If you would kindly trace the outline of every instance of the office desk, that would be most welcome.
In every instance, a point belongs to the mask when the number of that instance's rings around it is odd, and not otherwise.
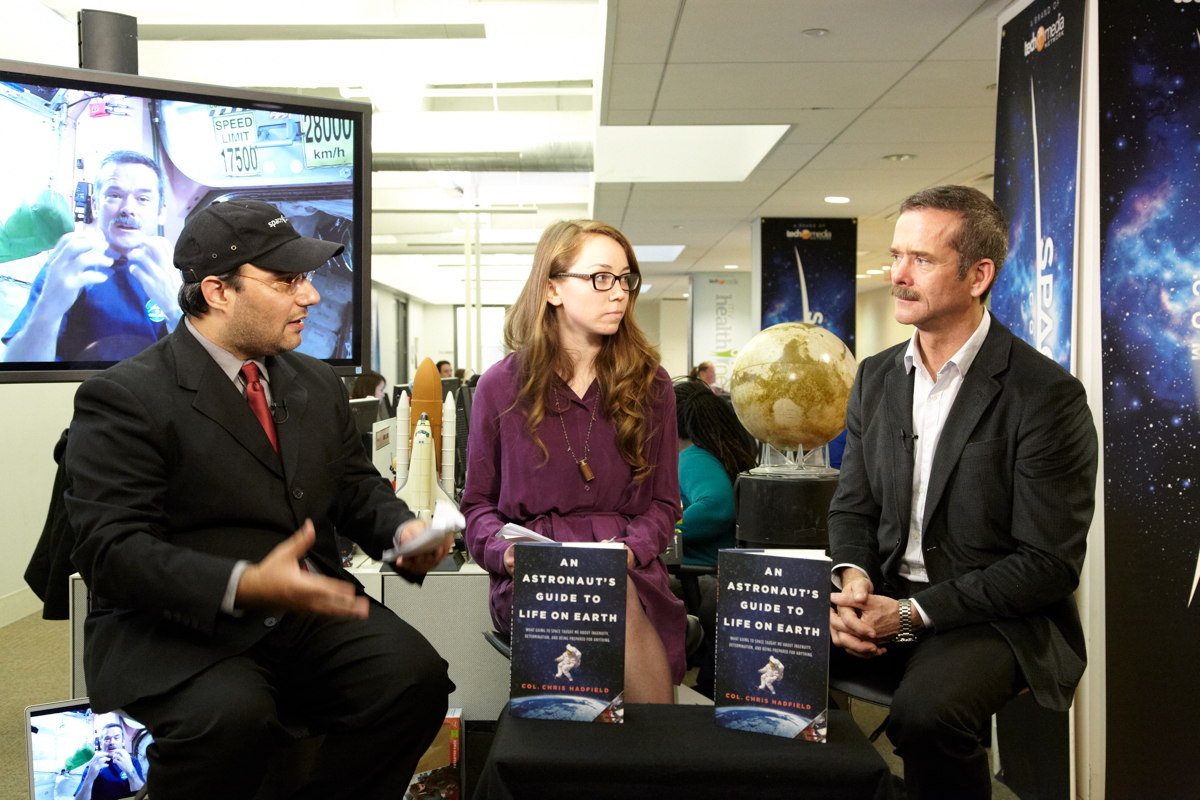
[[[828,800],[892,800],[893,780],[886,764],[846,712],[830,712],[827,743],[821,744],[718,728],[713,721],[713,707],[629,705],[624,724],[585,723],[513,718],[504,710],[485,765],[474,790],[473,800],[537,800],[541,798],[645,800],[671,798],[694,800],[727,800],[731,798]]]

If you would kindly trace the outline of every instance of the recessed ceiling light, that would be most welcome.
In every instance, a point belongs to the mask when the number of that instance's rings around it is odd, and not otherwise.
[[[850,202],[850,198],[843,196],[827,196],[823,199],[826,203],[835,204],[845,204]]]
[[[640,292],[644,293],[645,292],[652,288],[653,284],[649,283],[643,283],[640,288]]]
[[[893,154],[889,154],[882,157],[885,160],[896,162],[901,162],[911,160],[917,157],[915,154],[905,153],[897,153]]]
[[[886,264],[881,266],[881,270],[886,271],[884,272],[890,271],[891,267],[891,265],[890,264]]]
[[[829,29],[821,28],[816,28],[804,29],[801,34],[813,38],[822,38],[830,33]]]
[[[856,278],[862,280],[860,279],[865,279],[868,277],[867,275],[862,273],[858,273],[857,275],[856,273]]]
[[[686,299],[690,297],[690,294],[685,292],[680,296],[685,299]]]
[[[878,275],[882,275],[883,271],[880,269],[867,269],[867,275],[871,275],[873,276]]]
[[[737,270],[740,266],[736,264],[728,264],[723,267],[728,270]]]

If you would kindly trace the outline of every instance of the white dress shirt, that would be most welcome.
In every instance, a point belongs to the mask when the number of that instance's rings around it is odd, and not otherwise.
[[[981,347],[990,327],[990,312],[985,312],[977,328],[964,344],[939,370],[936,377],[931,376],[918,352],[919,332],[915,330],[904,357],[905,371],[912,374],[915,369],[911,435],[913,439],[908,440],[913,456],[913,476],[911,514],[907,544],[899,571],[901,576],[914,583],[929,583],[924,559],[923,526],[928,488],[934,456],[943,428],[966,376]],[[926,625],[933,625],[926,613],[917,606]]]

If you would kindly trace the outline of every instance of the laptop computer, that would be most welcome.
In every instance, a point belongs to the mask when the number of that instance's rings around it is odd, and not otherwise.
[[[93,799],[133,797],[144,783],[148,768],[146,752],[152,738],[142,725],[126,716],[114,712],[94,713],[86,697],[30,706],[25,709],[29,795],[32,800],[51,800],[74,797],[85,780],[91,783]]]

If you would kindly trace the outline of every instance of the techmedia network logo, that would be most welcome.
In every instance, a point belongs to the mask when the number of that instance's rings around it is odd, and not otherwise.
[[[798,238],[808,241],[827,241],[832,240],[833,234],[831,230],[822,230],[816,231],[805,228],[801,230],[790,230],[786,231],[786,238]]]
[[[1056,20],[1048,26],[1043,25],[1038,27],[1029,40],[1023,43],[1024,56],[1028,56],[1035,51],[1040,52],[1060,39],[1065,31],[1066,20],[1064,16],[1060,13]]]

